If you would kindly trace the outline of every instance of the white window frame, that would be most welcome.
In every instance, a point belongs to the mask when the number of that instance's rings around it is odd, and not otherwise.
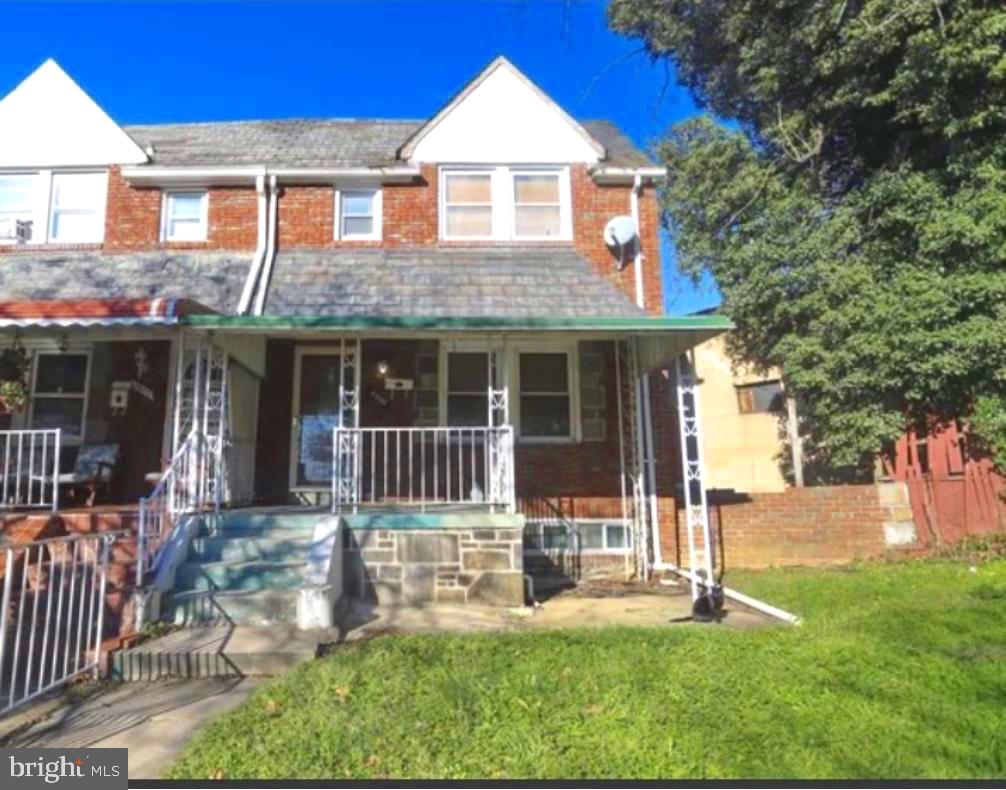
[[[438,182],[438,223],[440,240],[456,242],[571,242],[573,238],[570,175],[569,167],[565,165],[528,165],[506,164],[468,165],[443,164],[439,167]],[[492,210],[492,233],[487,236],[452,236],[447,233],[446,179],[453,174],[490,175]],[[515,232],[515,175],[553,174],[558,175],[560,207],[560,233],[555,236],[517,236]]]
[[[617,518],[583,518],[564,520],[540,520],[528,521],[525,528],[525,534],[530,532],[537,537],[537,547],[524,548],[525,553],[537,556],[547,556],[556,552],[575,551],[582,555],[625,555],[632,553],[632,531],[629,521]],[[567,544],[570,543],[568,536],[574,534],[576,545],[565,548],[546,547],[544,539],[545,528],[565,527],[567,536]],[[579,530],[586,525],[602,525],[603,546],[599,548],[583,548]],[[622,547],[608,547],[608,526],[620,526],[625,530],[626,545]]]
[[[487,363],[487,372],[491,377],[492,371],[491,361],[489,357],[491,351],[486,344],[475,341],[468,343],[452,343],[441,341],[440,346],[439,375],[440,384],[439,391],[439,404],[440,422],[442,426],[463,429],[463,426],[450,426],[449,421],[448,403],[450,394],[465,395],[476,395],[480,393],[464,391],[449,392],[449,360],[451,354],[480,354],[485,355]],[[487,407],[484,421],[481,427],[489,427],[490,423],[489,414],[489,381],[485,394]]]
[[[344,241],[378,241],[382,240],[383,216],[383,190],[377,186],[361,186],[336,188],[334,196],[334,239]],[[343,194],[371,193],[372,197],[372,230],[370,234],[345,233],[343,226]]]
[[[32,363],[30,400],[27,427],[34,428],[35,409],[36,401],[40,399],[80,399],[82,403],[81,423],[78,436],[65,435],[61,437],[61,445],[66,446],[76,446],[85,443],[90,391],[90,384],[92,369],[92,348],[85,348],[73,347],[65,351],[45,349],[39,349],[34,352]],[[38,393],[37,388],[40,363],[42,357],[53,356],[69,356],[86,356],[85,380],[82,394],[70,393]]]
[[[30,219],[32,223],[32,241],[36,238],[40,230],[36,221],[39,209],[38,192],[38,173],[29,171],[0,172],[0,178],[28,178],[31,184]],[[9,238],[0,238],[0,244],[8,244],[12,245],[17,243],[16,238],[12,236]],[[3,215],[9,213],[7,212],[0,212],[0,220],[7,219]],[[13,215],[13,219],[17,219],[18,212],[9,212]]]
[[[497,238],[500,226],[497,214],[497,202],[498,204],[496,169],[491,167],[441,167],[439,178],[439,215],[440,239],[450,241],[485,241]],[[459,206],[481,206],[489,205],[491,218],[491,231],[489,235],[473,236],[468,235],[452,236],[447,233],[447,180],[452,175],[473,175],[488,176],[490,180],[490,203],[471,203],[453,204]]]
[[[34,178],[32,221],[32,237],[27,245],[96,245],[104,243],[107,206],[107,170],[91,168],[79,169],[65,168],[56,170],[50,169],[28,170],[21,169],[0,171],[4,176],[30,176]],[[101,174],[105,176],[98,214],[97,224],[100,229],[100,236],[96,239],[85,241],[58,241],[52,238],[52,226],[55,215],[53,203],[55,198],[53,186],[54,176],[66,174]],[[0,240],[1,245],[14,244],[15,240]]]
[[[107,199],[107,171],[99,170],[61,170],[57,171],[47,171],[49,176],[49,185],[48,194],[49,208],[47,220],[47,242],[53,244],[67,245],[88,244],[100,244],[104,242]],[[55,182],[58,176],[73,176],[76,175],[104,175],[97,208],[93,212],[85,209],[73,208],[57,209],[55,202],[56,197]],[[59,213],[74,214],[95,214],[97,227],[101,230],[98,237],[84,240],[54,240],[54,229],[57,217]]]
[[[209,194],[207,189],[179,189],[164,191],[162,197],[160,238],[162,242],[191,243],[200,243],[208,240],[209,219],[208,214]],[[172,205],[172,199],[180,195],[199,195],[201,200],[200,225],[201,233],[198,238],[188,239],[174,238],[168,235],[171,222],[170,208]]]
[[[569,444],[579,442],[581,436],[579,398],[579,365],[578,344],[576,340],[556,341],[524,342],[511,348],[508,366],[511,375],[510,398],[510,408],[516,438],[519,443],[530,444]],[[539,437],[524,436],[522,430],[522,391],[520,379],[520,355],[526,353],[566,354],[567,362],[567,380],[570,414],[570,435],[561,437]]]
[[[566,226],[566,216],[569,204],[568,199],[564,200],[563,187],[563,176],[561,169],[547,168],[510,168],[509,173],[511,238],[516,241],[550,241],[563,240],[567,239]],[[556,206],[559,210],[559,229],[556,235],[544,235],[540,236],[528,235],[517,235],[517,177],[551,175],[556,177],[558,190],[558,203],[527,203],[522,205],[547,207]]]

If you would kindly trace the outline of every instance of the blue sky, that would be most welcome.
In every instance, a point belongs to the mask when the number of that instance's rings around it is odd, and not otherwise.
[[[699,112],[666,63],[651,63],[639,50],[639,43],[608,31],[602,0],[381,0],[278,2],[260,0],[204,2],[4,2],[2,11],[8,34],[0,51],[0,95],[4,94],[47,58],[53,56],[118,123],[296,117],[428,117],[495,56],[503,53],[576,118],[609,118],[639,145],[648,147],[670,124]],[[665,301],[669,313],[682,313],[717,304],[720,298],[711,282],[697,287],[675,274],[670,244],[665,244]]]

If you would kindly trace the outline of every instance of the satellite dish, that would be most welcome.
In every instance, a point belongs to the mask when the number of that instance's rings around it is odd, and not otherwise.
[[[619,258],[619,270],[623,269],[626,264],[627,254],[636,240],[636,223],[631,216],[622,215],[611,218],[604,228],[603,237],[607,246],[617,251]]]

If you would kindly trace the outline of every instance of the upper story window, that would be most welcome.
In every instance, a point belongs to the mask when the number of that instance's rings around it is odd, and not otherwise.
[[[771,413],[782,411],[784,407],[784,393],[780,381],[768,381],[736,386],[740,414]]]
[[[561,206],[559,173],[532,173],[513,173],[514,238],[549,239],[561,237]]]
[[[162,241],[205,241],[208,236],[208,194],[204,191],[195,191],[191,192],[170,192],[165,194],[162,216]]]
[[[444,177],[443,225],[445,238],[459,238],[488,239],[493,237],[493,219],[492,174],[488,172],[445,172]]]
[[[104,237],[105,207],[107,184],[106,172],[57,172],[43,170],[30,173],[0,174],[0,244],[21,241],[39,244],[50,243],[70,244],[102,242]]]
[[[31,225],[34,215],[34,190],[35,176],[28,174],[19,174],[15,175],[0,175],[0,240],[17,240],[17,222],[29,223],[28,227],[23,231],[26,240],[30,240]]]
[[[52,178],[52,200],[50,216],[49,241],[56,243],[94,243],[103,241],[107,176],[103,173],[53,173]]]
[[[533,167],[492,166],[483,168],[446,167],[441,169],[440,236],[446,240],[540,241],[545,240],[570,240],[572,236],[571,206],[568,168],[562,167]]]
[[[381,219],[382,201],[380,189],[359,189],[357,190],[337,190],[336,195],[336,219],[335,238],[343,240],[379,240],[381,236]]]

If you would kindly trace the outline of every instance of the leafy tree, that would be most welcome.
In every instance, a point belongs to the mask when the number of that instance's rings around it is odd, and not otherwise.
[[[912,423],[966,415],[980,398],[999,399],[1006,383],[1006,6],[986,0],[612,0],[608,16],[614,29],[642,39],[652,58],[672,58],[679,77],[711,113],[730,122],[726,126],[702,116],[674,127],[658,149],[671,174],[662,194],[666,222],[675,239],[680,269],[695,276],[708,269],[722,288],[726,310],[738,326],[730,344],[736,358],[762,367],[779,366],[799,399],[813,442],[838,465],[864,465]]]

